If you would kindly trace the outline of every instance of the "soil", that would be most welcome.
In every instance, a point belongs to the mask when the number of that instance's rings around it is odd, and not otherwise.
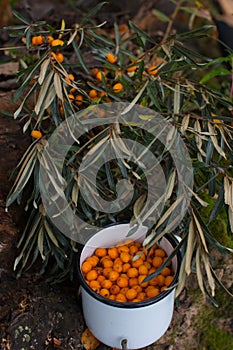
[[[82,349],[81,338],[82,333],[86,326],[83,317],[78,285],[78,281],[67,282],[57,285],[48,285],[36,270],[24,273],[22,277],[18,279],[13,269],[14,260],[17,253],[17,242],[26,221],[27,215],[20,207],[12,205],[10,212],[5,212],[5,200],[13,181],[9,177],[29,144],[29,136],[23,134],[21,123],[7,114],[16,111],[16,105],[12,101],[12,97],[17,86],[16,77],[17,65],[7,63],[0,67],[0,150],[0,245],[0,350],[47,350],[51,349],[72,350]],[[219,350],[202,344],[200,339],[203,331],[199,329],[198,321],[200,314],[213,307],[197,292],[196,279],[192,275],[187,289],[182,293],[179,303],[175,305],[173,319],[169,328],[165,335],[154,344],[143,350],[171,350],[200,349]],[[138,24],[145,30],[157,30],[151,10],[156,4],[159,9],[163,8],[167,1],[154,1],[136,2],[132,10],[132,4],[125,7],[118,1],[113,1],[114,11],[109,9],[101,17],[109,18],[111,22],[117,18],[126,20],[133,16]],[[24,1],[17,3],[17,10],[25,10],[29,17],[40,20],[44,18],[59,22],[61,18],[68,18],[72,24],[75,19],[75,14],[69,1],[65,4],[60,2],[41,0],[40,2]],[[218,318],[212,322],[230,335],[233,330],[233,319],[226,310],[226,302],[223,307],[218,309]],[[219,264],[218,273],[230,288],[232,284],[232,272],[233,262],[229,259],[224,261],[219,257]],[[84,9],[95,1],[79,1]],[[1,39],[6,47],[8,38],[4,34]],[[108,349],[102,343],[98,349]],[[224,350],[232,350],[226,346]],[[2,56],[3,61],[7,58]]]

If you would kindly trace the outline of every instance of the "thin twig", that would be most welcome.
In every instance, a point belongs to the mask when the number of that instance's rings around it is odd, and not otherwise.
[[[173,24],[176,17],[183,2],[183,0],[179,0],[177,3],[173,13],[172,14],[164,35],[163,39],[161,43],[163,44],[167,39],[169,35]]]

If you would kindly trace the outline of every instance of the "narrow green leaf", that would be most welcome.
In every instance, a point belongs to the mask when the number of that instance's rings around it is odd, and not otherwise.
[[[84,71],[88,74],[90,74],[90,72],[86,64],[83,59],[81,52],[78,46],[75,41],[72,41],[72,43],[73,47],[78,59],[80,64]]]
[[[228,70],[224,68],[217,68],[210,71],[210,72],[204,75],[200,81],[200,84],[204,84],[205,83],[209,80],[215,77],[220,76],[228,75],[229,77],[231,74],[232,73]]]
[[[89,19],[93,18],[101,9],[104,5],[108,3],[109,2],[101,2],[98,4],[93,8],[89,11],[88,10],[88,14],[81,20],[80,25],[81,26],[82,26],[89,21]]]
[[[137,33],[139,37],[141,37],[145,39],[149,42],[155,44],[157,43],[152,39],[152,37],[148,35],[145,31],[142,30],[136,25],[131,21],[129,21],[129,26]]]
[[[152,12],[157,18],[158,16],[158,19],[164,22],[169,22],[170,20],[171,19],[162,12],[156,9],[153,9]]]

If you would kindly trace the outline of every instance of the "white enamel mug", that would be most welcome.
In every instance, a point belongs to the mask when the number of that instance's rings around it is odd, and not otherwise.
[[[129,224],[121,224],[107,227],[101,230],[88,240],[81,253],[78,266],[78,270],[81,286],[82,303],[84,318],[87,326],[97,339],[108,346],[120,349],[122,348],[122,341],[126,342],[127,349],[138,349],[152,344],[164,334],[168,328],[172,318],[174,307],[174,303],[175,285],[177,281],[181,259],[180,251],[172,260],[172,268],[175,273],[175,277],[169,289],[151,299],[135,303],[131,302],[123,303],[110,300],[101,296],[93,291],[86,283],[81,271],[81,264],[87,257],[92,255],[97,247],[109,247],[123,241],[128,238],[143,242],[148,228],[141,226],[132,236],[126,237],[130,229]],[[167,235],[158,243],[166,252],[168,256],[171,253],[178,243],[174,236]]]

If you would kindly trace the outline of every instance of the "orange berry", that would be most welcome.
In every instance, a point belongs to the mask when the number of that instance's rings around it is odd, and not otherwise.
[[[115,300],[119,302],[127,302],[126,296],[122,293],[118,293],[116,296]]]
[[[69,99],[73,101],[75,98],[73,94],[68,94]]]
[[[128,269],[127,272],[128,277],[131,278],[137,277],[139,273],[138,274],[138,270],[134,267],[132,267]]]
[[[124,294],[126,294],[126,293],[129,288],[128,287],[124,287],[120,289],[120,292]]]
[[[113,266],[113,270],[119,272],[117,273],[121,273],[123,269],[123,265],[118,263],[114,263]]]
[[[139,292],[137,296],[137,298],[141,301],[146,299],[146,293],[144,292]]]
[[[134,277],[135,278],[130,278],[128,284],[129,284],[129,288],[130,286],[131,288],[136,285],[138,285],[138,278]]]
[[[117,248],[113,247],[112,247],[108,249],[108,254],[111,258],[111,259],[115,260],[118,256],[118,252]]]
[[[120,257],[121,259],[124,263],[128,263],[131,259],[131,257],[129,253],[123,251],[123,252],[120,253]]]
[[[74,81],[74,79],[75,79],[73,74],[68,74],[68,77],[65,78],[65,81],[69,83],[72,81]]]
[[[126,298],[131,301],[131,300],[135,299],[137,295],[137,291],[135,289],[131,288],[127,290],[126,294]]]
[[[161,272],[162,275],[165,276],[171,275],[171,269],[167,267],[165,267]]]
[[[128,279],[124,277],[120,277],[122,276],[118,277],[117,281],[117,285],[122,288],[127,287],[128,285]]]
[[[33,138],[38,139],[42,137],[43,136],[41,132],[37,130],[32,130],[31,135]]]
[[[159,256],[155,256],[153,259],[152,263],[155,268],[157,268],[161,266],[163,262],[163,259]]]
[[[47,38],[47,42],[50,44],[54,39],[50,34]]]
[[[98,275],[97,271],[92,269],[93,270],[91,270],[86,274],[86,278],[88,282],[89,281],[96,280],[98,276]]]
[[[93,70],[92,68],[92,75],[95,76],[96,76],[99,71],[99,69],[98,68],[94,68]]]
[[[158,295],[159,293],[159,289],[155,287],[151,286],[151,288],[147,290],[146,291],[146,295],[148,298],[152,298]]]
[[[64,61],[64,57],[63,54],[59,53],[57,53],[56,56],[56,60],[60,63],[62,63]]]
[[[104,279],[101,283],[101,287],[106,289],[110,289],[112,286],[112,282],[110,280],[106,279]]]
[[[107,92],[103,91],[101,91],[99,95],[101,98],[107,95]]]
[[[94,291],[98,293],[100,290],[100,283],[96,280],[91,280],[89,284],[89,285]]]
[[[136,260],[132,261],[132,266],[136,268],[140,268],[138,267],[144,264],[144,263],[142,259],[143,258],[137,258]]]
[[[112,53],[108,53],[106,56],[106,58],[108,62],[113,64],[117,62],[117,60],[116,55],[115,57]]]
[[[98,257],[97,257],[93,255],[93,256],[87,258],[86,261],[90,262],[93,267],[96,267],[99,262],[99,261]]]
[[[148,68],[148,74],[152,75],[156,75],[158,71],[156,66],[152,66]]]
[[[131,267],[130,263],[127,263],[123,264],[122,268],[122,272],[125,272],[123,273],[127,272],[127,270]]]
[[[104,259],[104,262],[103,260],[102,264],[104,268],[110,267],[113,267],[113,261],[112,260],[107,258],[108,259]]]
[[[148,269],[145,265],[144,263],[143,265],[139,266],[138,270],[139,274],[143,275],[147,275],[148,273]]]
[[[115,300],[116,299],[115,295],[109,295],[108,299],[109,298],[111,300]]]
[[[93,89],[89,91],[89,96],[90,98],[94,98],[98,96],[98,92],[94,89]]]
[[[105,78],[105,73],[102,71],[98,71],[95,77],[96,77],[97,80],[102,81],[103,79],[104,76]]]
[[[112,268],[110,267],[106,267],[108,268],[104,268],[103,271],[103,275],[107,278],[109,278],[109,275],[112,270]]]
[[[44,39],[43,36],[39,35],[40,36],[36,36],[32,37],[31,41],[32,45],[37,46],[43,44]]]
[[[106,279],[103,275],[99,275],[97,278],[97,280],[100,284]]]
[[[113,85],[113,91],[116,93],[118,93],[122,91],[123,89],[123,85],[121,83],[117,83]]]
[[[114,264],[121,264],[122,266],[123,263],[120,257],[118,257],[114,260]]]
[[[144,288],[145,287],[149,286],[148,285],[148,282],[143,282],[144,280],[147,276],[148,275],[139,275],[138,280],[139,285]]]
[[[100,248],[96,248],[95,253],[94,254],[98,257],[103,257],[107,255],[107,249],[102,247]]]
[[[165,284],[167,287],[170,286],[170,285],[172,282],[174,278],[174,276],[168,275],[170,276],[166,276],[165,279]]]
[[[151,267],[151,263],[150,265],[149,261],[145,261],[144,264],[147,268],[149,270]]]
[[[129,252],[131,255],[135,255],[137,253],[138,249],[139,248],[135,245],[131,245],[129,248]]]
[[[157,248],[154,253],[155,255],[156,256],[164,258],[166,255],[165,251],[163,249],[159,248]]]
[[[101,296],[108,298],[110,294],[109,290],[105,288],[102,288],[99,293]]]
[[[161,293],[168,288],[166,287],[168,286],[164,286],[160,289]]]
[[[113,295],[115,295],[119,293],[120,291],[120,287],[117,285],[115,284],[111,286],[110,289],[110,293]]]
[[[137,70],[138,66],[139,65],[131,65],[127,68],[127,72],[133,72]]]
[[[134,285],[132,288],[136,290],[138,294],[139,293],[142,292],[142,287],[138,285]]]
[[[76,95],[75,98],[75,104],[79,106],[80,105],[82,105],[83,101],[83,96],[81,95]]]
[[[117,248],[119,253],[125,252],[128,253],[129,251],[129,247],[126,245],[119,245]]]
[[[158,274],[160,275],[156,276],[157,278],[158,286],[160,287],[164,286],[165,282],[165,278],[162,274]]]
[[[92,268],[92,266],[90,262],[86,261],[82,263],[81,269],[84,274],[85,274],[91,270]]]
[[[119,273],[116,271],[112,271],[114,270],[110,271],[109,276],[108,275],[109,280],[113,282],[116,281],[119,276]]]
[[[54,39],[53,41],[52,39],[51,45],[52,47],[59,46],[63,46],[64,45],[64,41],[59,39]]]

